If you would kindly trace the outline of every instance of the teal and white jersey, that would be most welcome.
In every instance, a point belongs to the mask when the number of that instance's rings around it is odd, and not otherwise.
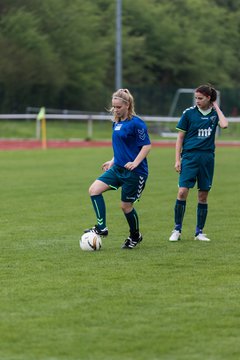
[[[193,106],[185,110],[182,115],[175,129],[182,131],[186,133],[184,139],[183,144],[182,151],[196,150],[213,151],[214,153],[215,147],[215,134],[219,119],[217,113],[214,108],[207,115],[203,115],[199,110],[197,106]]]

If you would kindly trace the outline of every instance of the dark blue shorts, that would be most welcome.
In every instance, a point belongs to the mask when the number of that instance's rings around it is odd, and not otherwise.
[[[137,174],[134,172],[119,166],[115,165],[101,175],[101,176],[97,179],[105,183],[109,186],[114,190],[116,190],[120,187],[122,188],[121,195],[121,200],[124,202],[129,202],[133,203],[140,199],[141,195],[146,183],[147,177],[142,175]]]
[[[215,156],[213,152],[201,151],[189,151],[182,154],[181,171],[179,178],[179,187],[193,188],[197,182],[198,189],[203,191],[207,191],[211,190],[214,171],[214,156]]]

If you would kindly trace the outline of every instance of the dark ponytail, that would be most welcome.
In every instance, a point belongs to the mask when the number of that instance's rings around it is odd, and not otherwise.
[[[217,97],[217,92],[215,88],[210,85],[202,85],[198,87],[195,91],[196,92],[198,92],[206,96],[210,96],[210,102],[212,102],[216,101]]]

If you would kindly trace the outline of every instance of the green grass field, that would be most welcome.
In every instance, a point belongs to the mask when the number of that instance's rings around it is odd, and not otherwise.
[[[196,207],[196,188],[189,194],[182,239],[179,243],[170,243],[168,239],[173,227],[173,209],[177,191],[177,175],[173,169],[174,149],[153,148],[149,156],[150,176],[141,200],[136,206],[144,239],[143,243],[133,251],[121,250],[120,246],[128,233],[127,225],[119,207],[120,191],[105,193],[108,216],[109,237],[103,241],[103,249],[98,252],[82,252],[79,247],[79,237],[85,228],[96,222],[88,195],[88,186],[100,173],[100,165],[112,155],[111,148],[59,150],[10,151],[0,152],[1,172],[1,243],[0,354],[0,360],[236,360],[240,357],[239,255],[240,251],[239,200],[240,185],[239,148],[218,148],[216,152],[216,170],[213,188],[209,197],[209,214],[205,230],[211,239],[210,244],[193,241]]]

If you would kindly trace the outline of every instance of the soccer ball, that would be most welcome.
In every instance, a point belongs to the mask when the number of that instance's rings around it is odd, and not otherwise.
[[[102,246],[102,244],[101,237],[95,233],[93,232],[87,232],[82,235],[80,241],[80,248],[84,251],[93,251],[100,250]]]

